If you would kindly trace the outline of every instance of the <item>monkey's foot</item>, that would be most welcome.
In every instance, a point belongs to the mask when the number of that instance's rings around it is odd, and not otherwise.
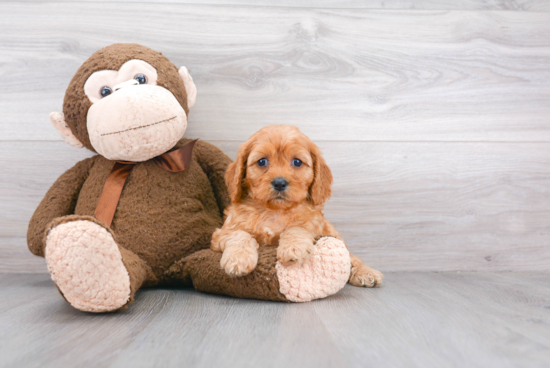
[[[305,260],[302,265],[286,266],[277,262],[276,269],[280,287],[280,292],[289,300],[295,302],[305,302],[326,297],[334,294],[344,287],[348,280],[350,275],[350,255],[344,242],[334,237],[323,237],[317,241],[312,255]]]
[[[312,254],[301,264],[286,266],[277,261],[277,248],[272,246],[260,246],[258,250],[258,260],[256,268],[250,273],[241,277],[231,277],[219,266],[223,253],[209,249],[201,250],[173,264],[165,273],[165,278],[174,283],[180,282],[185,285],[193,285],[196,289],[201,291],[244,298],[279,301],[304,302],[326,297],[335,294],[346,285],[350,275],[350,254],[345,245],[342,241],[332,237],[323,237],[317,241]]]
[[[91,312],[105,312],[117,310],[125,306],[129,301],[131,296],[130,279],[128,272],[122,261],[122,256],[118,246],[110,232],[102,226],[91,221],[81,220],[62,223],[52,228],[47,235],[45,252],[45,256],[51,277],[67,301],[74,307],[82,311]]]

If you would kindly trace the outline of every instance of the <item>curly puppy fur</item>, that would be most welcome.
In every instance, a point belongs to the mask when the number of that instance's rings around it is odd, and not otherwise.
[[[331,195],[332,174],[321,154],[320,149],[306,136],[295,127],[282,125],[272,125],[261,129],[240,147],[235,161],[227,168],[226,179],[232,204],[225,211],[226,218],[223,227],[214,231],[211,247],[214,251],[224,252],[220,264],[229,276],[243,276],[254,270],[257,263],[259,245],[277,246],[277,260],[284,265],[300,265],[313,253],[315,240],[324,235],[332,236],[341,239],[340,235],[322,213],[324,205]],[[358,257],[351,255],[351,269],[349,283],[356,286],[373,287],[381,284],[383,276],[380,272],[365,265]]]

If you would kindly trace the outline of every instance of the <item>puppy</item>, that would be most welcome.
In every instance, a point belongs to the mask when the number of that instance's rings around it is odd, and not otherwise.
[[[227,168],[226,179],[232,204],[225,212],[226,219],[222,228],[215,231],[212,239],[211,248],[222,253],[221,266],[229,276],[243,276],[254,270],[257,264],[259,245],[277,246],[277,260],[285,265],[300,265],[312,254],[317,238],[324,235],[334,236],[341,239],[339,234],[322,213],[324,204],[331,196],[332,174],[316,145],[295,127],[282,125],[272,125],[261,129],[239,148],[236,160]],[[382,273],[367,266],[357,257],[351,254],[351,271],[349,283],[356,286],[373,287],[381,284],[383,277]]]

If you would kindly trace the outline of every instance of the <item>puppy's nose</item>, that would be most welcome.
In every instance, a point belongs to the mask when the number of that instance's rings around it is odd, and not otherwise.
[[[288,182],[285,178],[281,177],[276,177],[278,178],[273,179],[271,183],[273,187],[276,191],[282,192],[282,191],[286,190],[287,187],[289,183]]]

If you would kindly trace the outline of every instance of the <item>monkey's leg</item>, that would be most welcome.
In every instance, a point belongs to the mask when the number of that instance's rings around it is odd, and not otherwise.
[[[52,279],[66,300],[77,309],[88,312],[109,312],[124,308],[132,302],[136,292],[144,282],[151,282],[154,276],[149,266],[134,253],[119,246],[113,237],[113,233],[93,217],[72,215],[55,219],[46,229],[45,256]]]
[[[258,263],[254,271],[243,277],[230,277],[220,266],[221,253],[210,249],[199,251],[175,263],[165,274],[169,279],[187,284],[192,283],[197,290],[212,293],[244,298],[281,301],[304,302],[326,297],[334,294],[344,287],[349,278],[350,272],[350,254],[343,242],[333,237],[323,237],[317,241],[313,255],[299,265],[284,266],[277,261],[277,247],[261,246],[258,251]]]

